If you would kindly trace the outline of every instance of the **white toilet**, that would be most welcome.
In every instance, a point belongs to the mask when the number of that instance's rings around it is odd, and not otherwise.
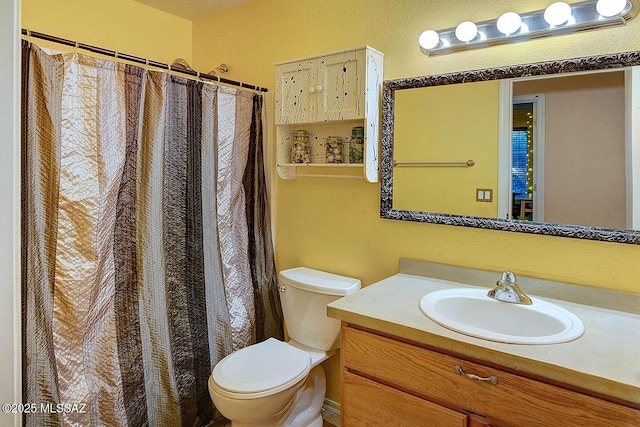
[[[321,409],[324,402],[326,387],[324,371],[320,363],[330,357],[340,345],[340,321],[326,317],[326,304],[357,291],[361,285],[359,280],[302,267],[279,272],[279,287],[284,317],[290,340],[286,343],[272,338],[234,352],[217,363],[209,380],[209,391],[214,405],[231,423],[233,427],[253,426],[270,427],[322,427]]]

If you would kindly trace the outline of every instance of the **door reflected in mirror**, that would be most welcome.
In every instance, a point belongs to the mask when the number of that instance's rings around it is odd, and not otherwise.
[[[531,124],[532,140],[527,149],[527,185],[525,194],[517,195],[515,199],[532,200],[533,216],[525,218],[537,221],[623,229],[627,227],[626,210],[627,198],[625,172],[625,82],[624,71],[614,71],[513,82],[513,138],[516,134],[515,129],[528,125],[526,118],[521,115],[522,108],[531,102]],[[521,193],[523,189],[517,179],[512,180],[512,191]]]
[[[511,140],[511,215],[512,219],[541,221],[541,214],[540,201],[534,199],[534,194],[538,200],[539,193],[534,175],[539,169],[538,163],[541,152],[539,146],[541,136],[535,126],[544,118],[538,111],[541,95],[514,97],[513,102],[513,116]]]

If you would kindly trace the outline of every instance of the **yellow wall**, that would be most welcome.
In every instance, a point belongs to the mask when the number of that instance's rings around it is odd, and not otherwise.
[[[608,29],[427,58],[420,53],[417,43],[419,32],[429,28],[448,28],[465,19],[480,21],[494,18],[507,11],[525,12],[545,8],[551,1],[492,1],[458,0],[451,2],[436,0],[323,0],[255,0],[195,22],[193,28],[194,63],[198,69],[209,69],[224,61],[231,68],[230,78],[268,87],[273,91],[275,78],[274,62],[369,44],[385,54],[384,79],[448,72],[640,49],[640,17],[623,28]],[[314,179],[283,180],[272,177],[275,187],[276,258],[279,270],[302,265],[359,278],[367,285],[397,272],[400,257],[492,270],[510,269],[518,274],[640,293],[640,246],[628,245],[468,228],[384,220],[379,217],[379,185],[356,180]],[[338,358],[334,357],[324,365],[328,372],[328,398],[339,400]]]
[[[190,62],[192,58],[192,22],[161,11],[131,0],[22,0],[22,28],[40,32],[161,62],[170,63],[177,58],[182,58]],[[44,46],[57,47],[61,50],[66,48],[56,45],[52,45],[33,39],[34,43]]]
[[[274,62],[368,44],[385,53],[384,79],[388,79],[623,51],[640,50],[640,17],[621,28],[607,29],[427,58],[421,54],[417,44],[417,35],[426,28],[443,28],[454,26],[462,18],[478,21],[493,18],[510,9],[521,12],[544,8],[549,2],[539,0],[526,2],[494,1],[482,8],[473,0],[450,2],[415,0],[396,1],[378,0],[324,0],[254,0],[193,23],[193,61],[197,69],[208,69],[223,61],[231,68],[230,78],[245,81],[274,89],[275,71]],[[311,178],[295,180],[274,180],[276,195],[276,246],[278,269],[306,265],[360,278],[365,285],[397,272],[398,257],[410,257],[450,264],[496,270],[508,267],[518,273],[556,280],[640,293],[640,246],[617,244],[458,227],[383,220],[379,218],[379,185],[359,181]]]
[[[499,129],[499,105],[500,83],[496,81],[488,81],[395,91],[394,160],[401,162],[421,161],[440,162],[465,162],[473,159],[477,164],[472,167],[399,167],[394,169],[394,180],[393,209],[400,209],[497,218],[498,153]],[[492,189],[495,195],[492,202],[476,202],[476,192],[477,188]]]

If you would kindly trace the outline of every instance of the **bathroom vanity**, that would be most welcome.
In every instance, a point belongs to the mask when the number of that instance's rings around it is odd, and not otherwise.
[[[572,312],[584,323],[585,332],[579,339],[559,344],[522,345],[494,342],[457,333],[435,323],[419,310],[419,301],[424,295],[438,290],[478,285],[493,277],[484,287],[491,288],[500,274],[426,264],[437,278],[401,273],[369,286],[328,306],[328,315],[342,321],[342,386],[341,425],[448,426],[635,426],[640,425],[640,353],[637,347],[640,336],[640,314],[628,312],[638,308],[638,296],[559,284],[525,279],[520,286],[535,300],[539,296]],[[613,305],[615,309],[580,304],[544,297],[545,288],[550,294],[597,300],[602,305]],[[441,279],[451,273],[455,281]]]

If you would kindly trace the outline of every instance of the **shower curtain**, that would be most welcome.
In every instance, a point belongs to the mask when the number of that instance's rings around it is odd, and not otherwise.
[[[207,382],[214,364],[232,351],[272,336],[282,339],[282,323],[266,199],[262,152],[261,95],[74,53],[49,55],[36,46],[23,41],[23,192],[22,196],[23,284],[23,403],[34,404],[24,417],[25,426],[203,426],[218,418],[209,396]]]

